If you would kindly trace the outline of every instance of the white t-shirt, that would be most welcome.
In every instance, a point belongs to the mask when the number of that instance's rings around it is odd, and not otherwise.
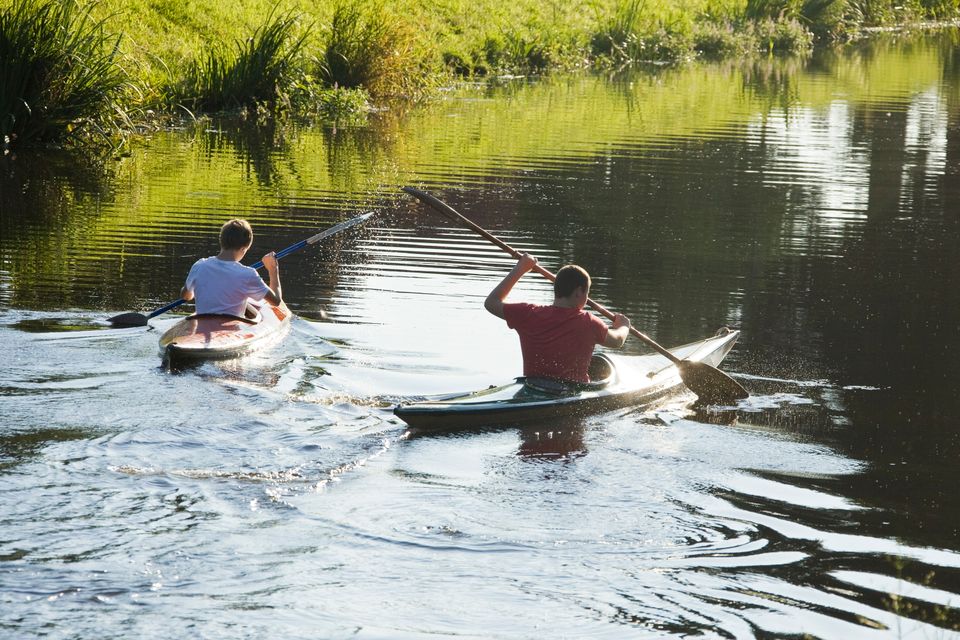
[[[193,292],[195,296],[196,314],[226,314],[243,316],[247,299],[262,300],[270,290],[268,286],[254,269],[234,261],[226,261],[213,256],[198,260],[192,267],[187,277],[185,285],[186,289]]]

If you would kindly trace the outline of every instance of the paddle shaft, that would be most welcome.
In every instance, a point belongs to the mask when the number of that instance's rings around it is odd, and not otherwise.
[[[278,260],[286,256],[316,243],[325,238],[340,232],[340,231],[364,222],[372,216],[374,212],[369,212],[337,224],[306,239],[298,242],[277,252],[275,256]],[[162,307],[152,312],[146,316],[146,319],[150,319],[169,311],[187,302],[181,298]],[[262,260],[250,266],[257,270],[265,266]]]
[[[450,219],[467,227],[519,260],[521,253],[467,218],[442,201],[427,193],[410,187],[403,187],[404,191],[425,202]],[[635,328],[631,326],[630,333],[644,342],[676,365],[682,361],[669,351]],[[612,321],[616,315],[588,297],[586,304]],[[537,263],[532,269],[552,282],[556,280],[556,276],[551,272]]]

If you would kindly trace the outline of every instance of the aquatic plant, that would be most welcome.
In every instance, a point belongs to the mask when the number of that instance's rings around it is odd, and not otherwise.
[[[799,26],[821,39],[840,40],[848,37],[863,25],[867,19],[860,9],[870,3],[888,6],[892,6],[889,2],[872,0],[747,0],[743,15],[758,29],[764,29],[766,24],[771,22],[778,25],[781,36],[777,39],[785,46],[790,46],[789,41],[794,40],[803,48],[804,37],[797,37],[789,32]],[[781,47],[777,50],[789,50]]]
[[[289,105],[292,112],[305,116],[315,116],[327,121],[361,123],[372,109],[368,92],[364,88],[324,87],[308,74],[303,73],[293,83],[288,94]]]
[[[591,53],[595,56],[609,58],[614,60],[625,61],[635,59],[634,55],[640,38],[642,13],[646,0],[620,0],[615,6],[613,13],[607,18],[599,20],[599,28],[590,38]]]
[[[799,15],[802,4],[801,0],[747,0],[744,10],[744,15],[748,20],[755,21],[788,16],[795,16]]]
[[[693,21],[689,14],[662,5],[655,11],[646,9],[645,0],[619,0],[609,18],[598,20],[599,30],[590,37],[591,54],[602,63],[622,64],[637,61],[675,61],[690,57],[694,51]]]
[[[296,59],[304,46],[306,35],[295,37],[297,18],[292,13],[274,17],[272,13],[251,37],[235,42],[236,51],[232,54],[217,46],[195,62],[188,72],[183,86],[173,92],[181,101],[198,110],[213,111],[259,106],[265,104],[277,104],[278,99],[284,95]]]
[[[760,50],[776,53],[796,53],[809,50],[813,44],[814,34],[796,19],[771,20],[760,20],[753,24],[751,30]]]
[[[740,55],[751,49],[753,40],[744,37],[743,30],[738,30],[730,23],[722,23],[708,22],[697,26],[694,35],[694,49],[702,55],[714,58],[721,58],[729,56]]]
[[[473,56],[473,72],[499,71],[525,73],[539,73],[552,69],[581,67],[585,65],[585,43],[555,16],[532,18],[527,22],[489,32],[482,41],[481,56]]]
[[[105,32],[102,21],[94,20],[87,11],[73,2],[53,0],[16,0],[0,11],[0,133],[7,144],[35,141],[60,141],[77,136],[99,121],[110,120],[117,115],[111,102],[124,84],[125,75],[116,62],[119,38]]]
[[[404,23],[397,20],[378,4],[366,6],[353,0],[337,3],[334,8],[331,23],[323,42],[323,55],[319,65],[319,78],[329,86],[352,88],[363,87],[374,96],[395,96],[407,94],[416,88],[424,79],[422,61],[412,30]]]
[[[551,65],[551,51],[537,36],[529,37],[516,31],[505,33],[501,38],[488,38],[484,47],[487,61],[493,66],[499,68],[521,70],[542,71]]]
[[[919,3],[926,14],[936,19],[944,19],[956,16],[960,5],[960,0],[919,0]]]

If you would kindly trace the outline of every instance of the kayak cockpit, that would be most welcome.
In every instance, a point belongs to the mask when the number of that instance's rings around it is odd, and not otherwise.
[[[190,320],[194,320],[208,318],[220,319],[224,322],[237,321],[249,324],[258,324],[262,321],[263,317],[259,306],[248,301],[243,316],[221,313],[210,313],[192,314],[185,319]]]
[[[616,369],[612,361],[603,354],[596,353],[592,357],[588,370],[589,382],[579,382],[539,377],[519,377],[517,381],[534,390],[556,396],[568,396],[590,391],[598,391],[606,387],[614,380]]]

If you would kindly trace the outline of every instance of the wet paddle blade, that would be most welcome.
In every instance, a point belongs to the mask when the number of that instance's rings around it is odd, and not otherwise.
[[[725,373],[714,367],[705,363],[699,362],[681,361],[678,365],[681,378],[686,386],[697,395],[700,402],[708,404],[733,404],[738,400],[749,397],[749,393],[738,383]]]
[[[128,312],[109,318],[108,321],[112,325],[116,327],[140,327],[147,326],[148,320],[144,314],[133,312]]]

